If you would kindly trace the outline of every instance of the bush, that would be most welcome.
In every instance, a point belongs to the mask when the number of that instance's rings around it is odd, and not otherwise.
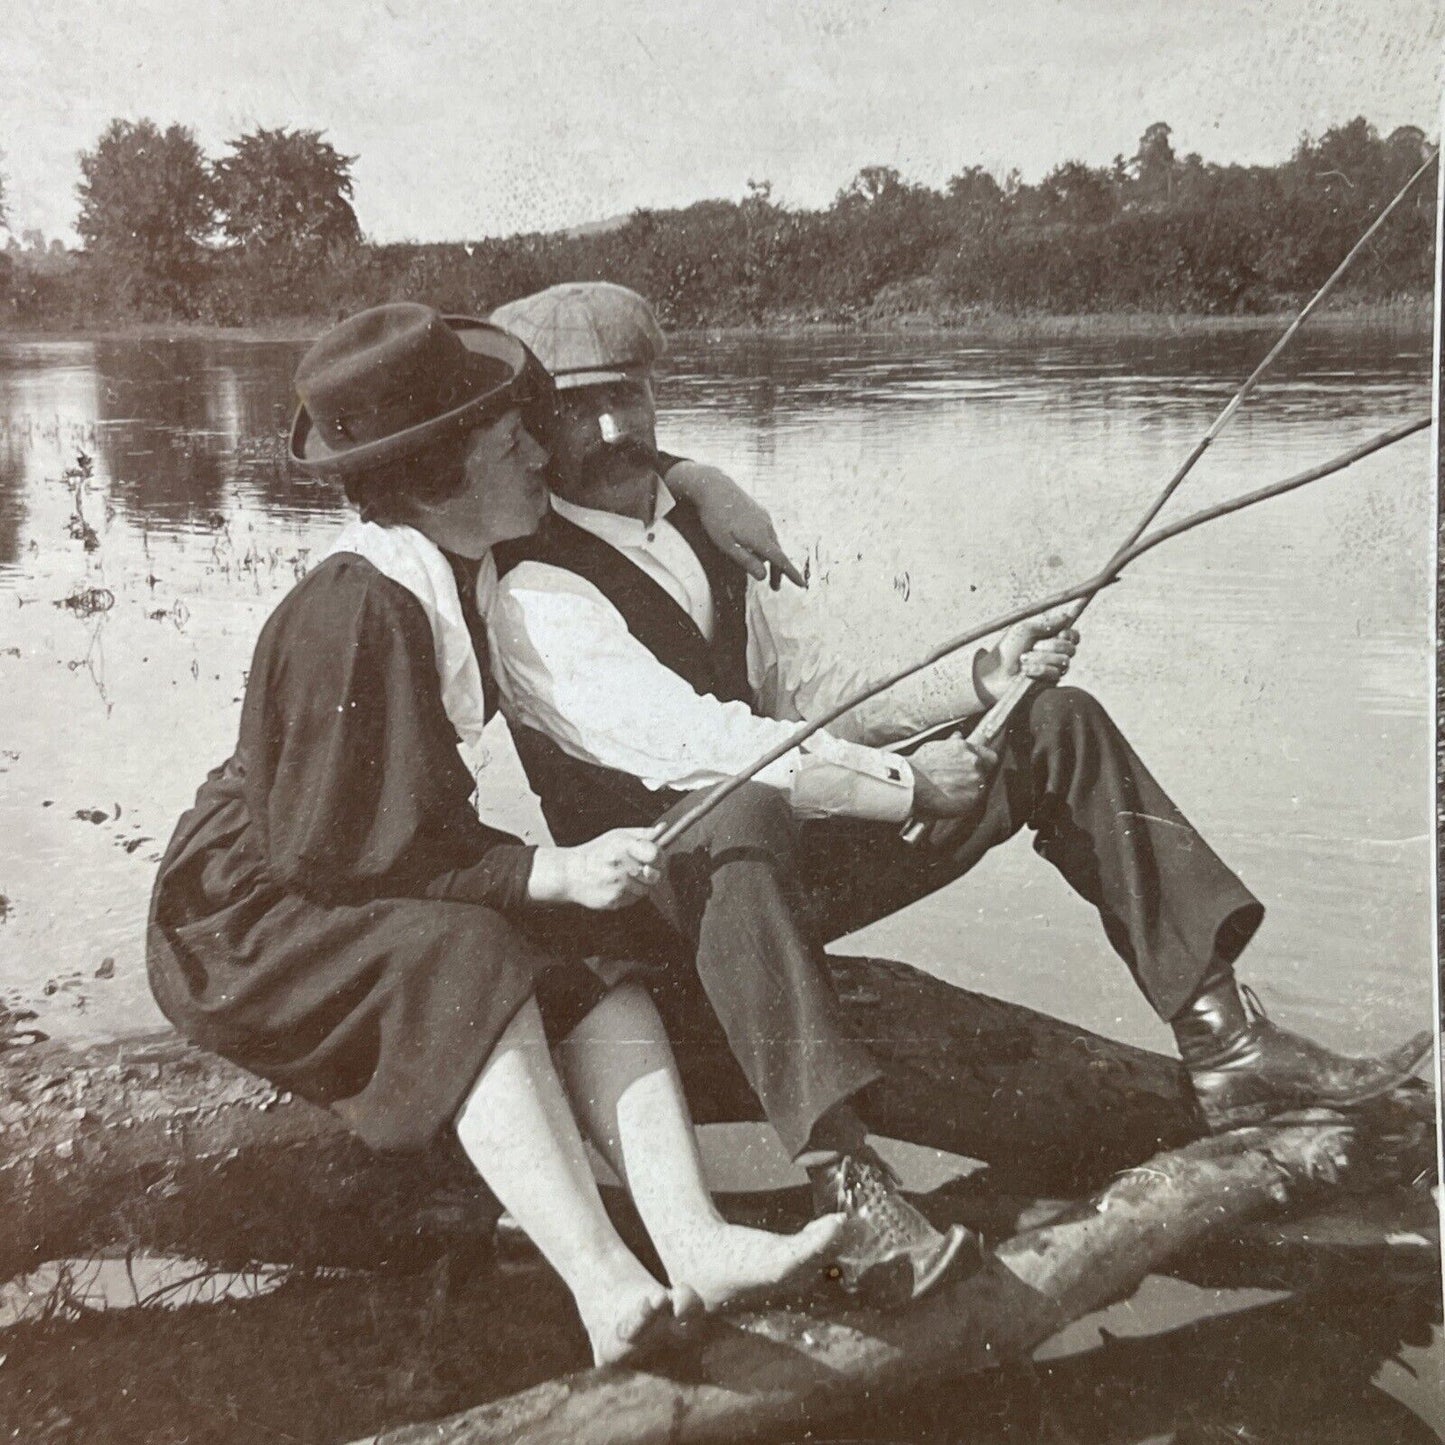
[[[768,183],[751,183],[744,201],[705,201],[676,211],[639,211],[616,227],[580,234],[522,235],[472,244],[361,244],[350,203],[350,163],[314,132],[258,131],[230,144],[234,155],[217,163],[211,187],[188,132],[115,122],[84,165],[82,230],[94,255],[73,259],[56,275],[10,284],[11,312],[29,321],[103,322],[171,314],[234,326],[292,316],[329,321],[378,302],[414,297],[451,312],[485,315],[503,302],[560,281],[608,278],[648,295],[668,326],[745,325],[792,317],[935,316],[969,310],[1060,313],[1116,310],[1240,314],[1300,302],[1315,289],[1423,159],[1424,134],[1405,126],[1383,139],[1361,118],[1302,144],[1280,166],[1218,166],[1175,154],[1163,123],[1148,127],[1133,158],[1104,169],[1066,160],[1034,187],[967,166],[940,191],[910,183],[891,167],[865,166],[827,209],[793,212],[773,203]],[[1434,269],[1434,187],[1426,182],[1401,208],[1349,276],[1349,294],[1367,299],[1430,294]],[[224,205],[221,228],[236,244],[219,250],[199,244],[212,200]],[[126,246],[116,234],[121,219],[147,242]],[[169,171],[157,180],[156,148],[173,158]],[[125,177],[137,177],[134,195],[117,195]]]

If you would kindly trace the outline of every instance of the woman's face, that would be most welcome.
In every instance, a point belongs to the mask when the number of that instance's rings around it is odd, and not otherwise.
[[[460,493],[426,508],[429,534],[443,546],[464,556],[479,557],[496,543],[532,534],[549,506],[545,472],[550,453],[527,432],[518,410],[512,409],[473,432],[463,463],[467,483]]]

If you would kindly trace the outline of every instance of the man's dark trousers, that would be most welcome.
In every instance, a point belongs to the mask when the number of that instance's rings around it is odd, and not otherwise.
[[[791,1156],[807,1148],[812,1128],[828,1109],[856,1095],[879,1075],[867,1049],[848,1034],[821,958],[822,944],[894,912],[965,874],[989,849],[1027,826],[1035,829],[1035,848],[1100,915],[1106,935],[1159,1015],[1167,1019],[1189,1000],[1212,965],[1232,962],[1258,927],[1264,909],[1174,806],[1093,696],[1069,687],[1040,689],[999,746],[1000,762],[976,819],[934,823],[924,844],[908,846],[896,825],[833,819],[797,823],[782,794],[758,784],[743,787],[675,843],[653,902],[666,921],[692,945],[696,977],[738,1063]],[[623,934],[636,930],[640,909],[617,916]]]

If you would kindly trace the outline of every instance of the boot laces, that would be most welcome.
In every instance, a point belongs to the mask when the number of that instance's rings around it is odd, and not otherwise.
[[[897,1195],[897,1178],[882,1160],[876,1164],[849,1156],[844,1162],[842,1173],[841,1199],[847,1212],[870,1219],[872,1227],[887,1241],[905,1246],[913,1243],[917,1228],[911,1217],[912,1208]]]

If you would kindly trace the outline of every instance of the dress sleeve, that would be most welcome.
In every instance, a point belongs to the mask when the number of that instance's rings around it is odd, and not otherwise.
[[[465,868],[451,870],[429,879],[424,889],[425,897],[486,905],[503,912],[514,913],[529,905],[528,890],[536,847],[497,832],[495,838],[479,862]]]
[[[310,575],[267,623],[257,650],[242,717],[247,803],[271,875],[284,886],[322,902],[352,902],[387,896],[433,896],[514,908],[524,899],[533,851],[509,835],[482,825],[472,806],[473,779],[458,754],[454,732],[442,706],[430,632],[424,613],[407,592],[360,559],[337,558]]]

